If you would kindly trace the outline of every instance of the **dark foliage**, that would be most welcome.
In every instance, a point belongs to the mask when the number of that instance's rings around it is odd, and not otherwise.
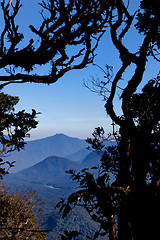
[[[50,0],[39,3],[41,9],[42,22],[38,28],[37,28],[32,25],[29,26],[31,32],[35,34],[35,39],[32,39],[23,47],[19,49],[18,44],[24,40],[24,34],[19,31],[19,25],[16,21],[16,17],[19,12],[20,8],[23,8],[20,0],[16,0],[14,5],[12,0],[7,5],[4,0],[3,0],[1,6],[3,15],[4,27],[0,37],[0,68],[4,68],[8,71],[8,76],[0,76],[0,81],[6,82],[1,84],[2,87],[10,83],[18,82],[22,83],[27,82],[47,83],[48,84],[55,82],[67,72],[72,69],[81,69],[93,61],[94,55],[94,51],[97,47],[100,39],[104,32],[105,26],[108,20],[110,7],[115,3],[112,1],[105,2],[100,0],[93,1],[93,0],[86,1],[76,0],[72,0],[68,2],[63,0],[54,1]],[[47,75],[32,74],[32,71],[36,65],[44,65],[50,63],[50,73]],[[70,47],[73,48],[75,53],[71,56],[70,52]],[[19,69],[23,69],[22,73]]]
[[[69,171],[73,179],[79,183],[80,189],[69,196],[67,202],[61,202],[59,206],[65,218],[76,204],[85,207],[93,220],[101,224],[100,230],[95,233],[94,240],[100,235],[108,234],[110,239],[153,239],[159,236],[159,225],[157,220],[160,214],[159,202],[160,198],[159,185],[160,187],[159,166],[160,147],[159,138],[159,75],[145,86],[140,94],[135,93],[142,80],[148,60],[152,57],[155,62],[159,62],[160,14],[159,15],[160,4],[159,0],[150,1],[146,0],[138,1],[135,12],[130,11],[130,1],[117,0],[111,1],[91,1],[72,0],[68,2],[61,0],[54,1],[50,0],[41,2],[42,12],[42,23],[38,29],[31,25],[30,29],[38,38],[38,45],[32,38],[25,47],[19,49],[18,45],[24,38],[23,33],[19,33],[19,27],[14,20],[21,7],[20,0],[15,3],[11,0],[6,4],[4,0],[1,4],[3,14],[4,26],[0,38],[0,68],[5,68],[8,74],[4,76],[0,76],[1,88],[10,83],[39,82],[50,84],[55,82],[67,72],[72,69],[82,69],[88,64],[93,62],[95,50],[101,37],[105,31],[105,27],[109,25],[111,39],[119,54],[121,65],[114,77],[110,75],[112,68],[107,69],[106,81],[100,81],[100,89],[104,90],[105,108],[113,123],[113,134],[118,145],[106,149],[102,141],[104,132],[102,128],[97,128],[93,135],[94,139],[87,139],[94,149],[104,153],[101,166],[97,168],[98,174],[94,174],[86,168],[79,172]],[[4,150],[6,141],[14,141],[14,145],[17,150],[23,147],[23,141],[24,131],[27,125],[30,118],[34,119],[35,111],[30,115],[24,115],[24,111],[8,117],[12,120],[15,134],[20,134],[18,140],[9,128],[9,140],[1,136]],[[126,41],[129,30],[133,29],[143,37],[140,45],[135,41],[137,49],[133,53],[129,48]],[[36,64],[40,66],[50,63],[50,73],[44,76],[31,73]],[[116,93],[120,95],[122,115],[118,115],[114,106]],[[127,80],[124,72],[134,65],[135,67],[131,77]],[[75,237],[76,233],[66,231],[64,237]],[[73,55],[68,54],[70,47],[76,48],[77,52]],[[115,177],[114,182],[109,181],[111,172]],[[123,87],[119,87],[120,81],[124,77]],[[115,125],[118,125],[118,133],[115,132]],[[15,118],[20,127],[15,124]],[[18,120],[23,121],[21,125]]]
[[[139,1],[140,4],[132,15],[130,14],[129,7],[124,1],[115,1],[115,5],[111,10],[109,19],[111,36],[112,42],[119,52],[122,64],[114,77],[110,67],[105,72],[106,81],[98,81],[91,79],[94,86],[92,90],[96,92],[95,87],[100,88],[100,93],[106,102],[105,107],[108,114],[111,118],[113,122],[113,136],[117,143],[117,146],[104,148],[103,139],[103,128],[97,128],[92,136],[95,138],[87,140],[95,150],[104,152],[98,172],[97,177],[86,168],[80,172],[71,171],[72,179],[78,181],[80,190],[70,195],[67,201],[61,203],[61,209],[64,217],[77,205],[82,205],[88,212],[94,221],[101,223],[101,227],[95,235],[95,239],[99,236],[108,234],[110,239],[152,239],[159,236],[158,226],[159,222],[158,217],[160,213],[160,209],[159,205],[160,195],[159,181],[160,181],[159,169],[160,143],[159,134],[160,120],[159,109],[160,105],[159,82],[159,73],[156,78],[151,80],[146,84],[141,93],[136,93],[137,88],[142,81],[147,61],[151,55],[156,62],[159,62],[159,29],[160,25],[159,14],[159,1]],[[132,27],[144,36],[141,45],[137,45],[137,52],[131,53],[125,42],[125,38]],[[121,109],[122,113],[119,117],[114,106],[114,101],[117,93],[120,95],[120,100],[122,105]],[[133,64],[136,66],[130,79],[126,79],[125,72]],[[125,82],[122,89],[119,85],[121,80],[124,75]],[[110,181],[111,173],[115,176],[115,181]],[[119,126],[115,132],[115,125]]]
[[[77,236],[81,234],[80,233],[76,231],[70,231],[72,232],[64,231],[64,235],[61,234],[61,240],[73,240],[71,239],[75,240],[79,238],[76,237],[79,237]]]
[[[46,234],[42,231],[40,231],[40,227],[38,225],[35,221],[35,219],[33,216],[33,211],[35,210],[37,202],[36,196],[33,192],[29,191],[26,192],[26,194],[19,194],[17,193],[13,194],[9,194],[5,187],[1,185],[0,188],[0,239],[28,239],[35,240],[46,239]]]
[[[14,108],[16,104],[17,104],[19,100],[18,97],[13,97],[9,95],[5,94],[1,92],[0,95],[0,149],[0,175],[1,177],[7,173],[10,168],[14,166],[14,160],[13,162],[5,161],[4,159],[6,155],[16,150],[21,151],[19,150],[23,149],[25,144],[24,139],[29,136],[29,132],[32,128],[36,128],[36,127],[38,123],[35,119],[37,114],[35,110],[32,110],[32,113],[26,113],[25,110],[20,111],[16,113]],[[8,166],[8,170],[7,168],[6,166]]]

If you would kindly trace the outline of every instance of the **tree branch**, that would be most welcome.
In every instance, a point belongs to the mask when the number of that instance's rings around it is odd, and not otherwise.
[[[122,122],[122,121],[116,114],[113,108],[113,101],[116,91],[118,81],[121,79],[122,75],[128,66],[128,64],[123,64],[122,66],[117,73],[112,83],[112,85],[111,92],[106,104],[105,105],[106,110],[108,114],[114,122],[120,126],[121,126]]]
[[[145,67],[147,59],[147,53],[149,49],[149,45],[151,41],[153,32],[154,32],[153,27],[148,33],[145,38],[139,51],[138,63],[137,63],[135,72],[133,76],[130,81],[129,81],[127,86],[124,90],[121,96],[122,100],[123,99],[124,105],[125,107],[125,103],[130,99],[132,95],[136,90],[138,86],[142,80],[143,75],[145,70]]]
[[[0,76],[0,81],[6,81],[1,87],[8,85],[8,82],[14,83],[15,82],[31,82],[54,83],[67,72],[73,69],[82,69],[89,63],[93,62],[95,49],[98,47],[99,41],[105,30],[105,24],[107,23],[109,15],[109,11],[112,1],[105,2],[100,0],[93,1],[93,0],[82,2],[78,0],[67,3],[59,0],[54,2],[49,0],[46,4],[44,0],[40,5],[43,9],[42,15],[43,21],[38,30],[30,24],[29,28],[39,39],[39,43],[36,49],[35,40],[31,39],[29,43],[22,49],[17,48],[18,43],[23,40],[23,34],[18,32],[18,25],[14,24],[15,17],[18,13],[21,6],[20,4],[20,0],[17,0],[15,6],[11,6],[11,0],[7,6],[5,6],[5,0],[1,4],[4,15],[4,28],[0,37],[0,53],[0,68],[4,68],[9,65],[16,69],[17,74],[8,76]],[[35,65],[44,65],[50,63],[51,61],[51,74],[45,76],[31,73]],[[68,51],[68,47],[76,47],[77,49],[75,54],[71,56]],[[6,36],[9,40],[9,47],[5,43]],[[24,73],[18,73],[18,68],[22,68]],[[47,17],[44,16],[44,11],[47,11]]]
[[[133,21],[134,17],[136,13],[132,16],[129,13],[125,7],[122,1],[117,1],[117,4],[118,18],[116,22],[114,24],[112,23],[114,18],[113,16],[113,12],[111,11],[110,19],[109,20],[111,31],[111,35],[112,41],[115,46],[119,52],[120,53],[120,57],[123,63],[126,61],[127,61],[129,65],[131,62],[136,63],[138,59],[136,55],[131,53],[122,43],[122,39],[124,36],[128,31]],[[127,20],[126,22],[125,20],[126,25],[119,35],[120,36],[117,36],[117,32],[122,25],[123,21],[124,14],[126,18],[127,16]]]

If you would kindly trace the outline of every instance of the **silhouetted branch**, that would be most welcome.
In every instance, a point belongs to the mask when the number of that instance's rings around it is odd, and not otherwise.
[[[30,30],[38,37],[39,43],[36,48],[35,39],[30,39],[29,43],[24,47],[20,49],[17,45],[23,40],[23,34],[18,32],[19,27],[15,22],[15,18],[21,7],[20,0],[16,0],[15,5],[11,4],[11,1],[5,6],[5,0],[1,3],[4,19],[4,28],[0,37],[0,69],[9,66],[13,69],[16,68],[16,74],[9,74],[9,76],[0,76],[0,81],[6,83],[2,83],[2,87],[8,84],[7,82],[13,83],[16,82],[40,82],[49,84],[54,83],[67,72],[73,69],[82,69],[88,64],[93,62],[94,56],[94,52],[97,47],[102,36],[109,16],[109,9],[112,1],[105,2],[100,0],[93,1],[93,0],[81,2],[80,0],[69,1],[69,3],[62,1],[43,1],[39,4],[42,8],[41,16],[43,20],[42,24],[37,29],[32,25],[29,26]],[[32,74],[35,65],[44,65],[50,63],[50,74],[46,75]],[[69,49],[74,47],[76,53],[71,56]],[[19,72],[18,68],[22,68],[22,73]],[[8,43],[5,42],[6,36],[8,39]]]

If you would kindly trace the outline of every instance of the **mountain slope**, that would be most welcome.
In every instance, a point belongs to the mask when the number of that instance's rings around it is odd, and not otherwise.
[[[33,141],[29,141],[25,146],[25,150],[23,150],[19,152],[14,152],[9,156],[7,157],[7,161],[16,161],[15,166],[15,167],[11,169],[11,172],[16,172],[34,165],[39,162],[40,162],[49,156],[52,156],[65,157],[69,155],[72,155],[81,150],[86,148],[87,145],[85,141],[77,138],[69,137],[63,134],[56,134],[56,135],[42,139]]]
[[[21,171],[17,173],[10,174],[7,178],[11,180],[14,179],[14,180],[23,181],[34,184],[38,184],[47,185],[53,188],[69,188],[73,187],[73,183],[71,180],[69,175],[65,173],[66,170],[73,169],[80,169],[81,167],[81,163],[71,161],[67,159],[59,157],[53,156],[51,156],[41,162],[36,164],[33,166]]]
[[[91,169],[93,167],[100,165],[101,154],[94,151],[95,152],[89,152],[89,153],[84,159],[82,162],[78,162],[69,160],[70,159],[55,156],[51,156],[40,162],[30,167],[20,171],[19,172],[10,174],[5,177],[7,180],[11,182],[16,180],[17,181],[22,181],[31,184],[38,184],[48,186],[52,188],[69,189],[73,188],[74,187],[76,183],[75,182],[71,180],[71,176],[70,175],[66,173],[66,171],[72,169],[78,171],[79,171],[85,168]],[[97,171],[95,170],[95,174],[97,174]]]
[[[82,162],[87,155],[89,154],[89,151],[85,148],[83,149],[82,149],[75,153],[70,155],[66,156],[66,158],[73,161]]]

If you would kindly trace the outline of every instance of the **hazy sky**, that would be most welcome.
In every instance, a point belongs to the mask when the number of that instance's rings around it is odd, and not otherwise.
[[[83,85],[83,80],[87,81],[91,76],[103,78],[103,73],[96,67],[91,65],[83,70],[74,70],[68,73],[56,83],[49,86],[38,84],[21,84],[11,85],[5,88],[5,93],[20,96],[20,102],[17,107],[16,110],[24,109],[29,112],[33,108],[42,114],[38,115],[39,124],[36,130],[31,131],[31,139],[35,139],[50,136],[56,133],[63,133],[72,136],[83,138],[90,136],[95,127],[102,126],[104,127],[107,133],[111,131],[111,122],[106,113],[104,107],[105,103],[100,96],[92,93],[86,88]],[[118,53],[114,48],[109,38],[109,35],[106,34],[101,41],[96,52],[97,56],[95,59],[95,63],[104,68],[106,64],[113,65],[115,74],[120,62],[118,57]],[[22,0],[23,6],[17,20],[21,22],[21,27],[26,33],[26,42],[30,37],[30,31],[26,30],[28,25],[32,23],[33,25],[38,26],[40,19],[39,9],[37,0]],[[148,69],[144,76],[144,82],[149,78],[155,77],[158,72],[158,65],[155,65],[151,60],[148,64]],[[137,45],[137,42],[141,40],[131,32],[127,44],[134,52]],[[125,74],[125,78],[129,78],[130,74],[130,71]],[[117,99],[116,107],[119,112],[119,102]],[[45,72],[45,69],[40,70]]]

